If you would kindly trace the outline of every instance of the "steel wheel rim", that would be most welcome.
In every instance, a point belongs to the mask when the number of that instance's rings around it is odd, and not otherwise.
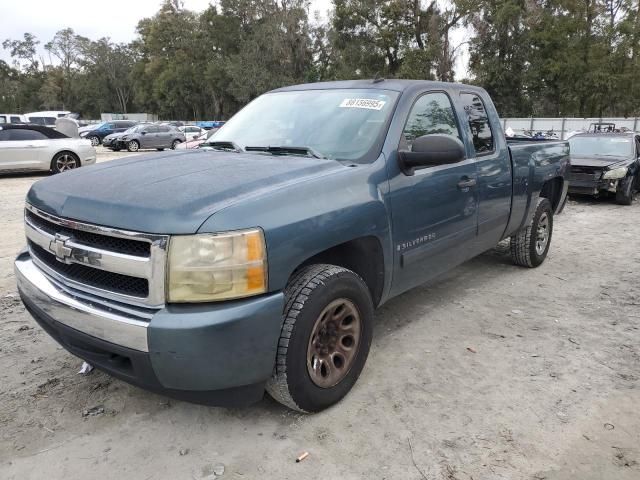
[[[129,142],[129,149],[133,151],[137,151],[138,149],[138,145],[136,141],[133,141]]]
[[[549,238],[549,218],[546,212],[541,215],[538,221],[537,231],[536,236],[536,252],[539,256],[543,254],[547,246]]]
[[[320,388],[329,388],[335,386],[348,374],[356,359],[360,341],[362,328],[361,316],[355,304],[349,300],[342,298],[333,301],[322,310],[315,323],[309,340],[307,352],[307,371],[313,383]]]
[[[57,158],[56,163],[56,167],[59,172],[62,172],[76,168],[77,164],[75,158],[68,154],[63,154]]]

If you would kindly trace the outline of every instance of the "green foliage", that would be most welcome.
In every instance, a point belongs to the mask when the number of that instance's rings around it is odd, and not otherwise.
[[[502,116],[598,116],[639,114],[640,80],[640,16],[638,0],[429,0],[333,0],[333,11],[327,20],[308,19],[309,0],[221,0],[200,13],[185,10],[179,0],[166,0],[154,16],[139,21],[136,40],[128,44],[113,43],[109,38],[87,39],[65,27],[45,44],[28,32],[20,39],[5,39],[1,45],[12,57],[11,65],[0,61],[0,110],[17,111],[65,108],[95,119],[103,112],[147,111],[168,119],[227,119],[242,106],[267,90],[301,82],[380,77],[453,81],[456,60],[465,46],[469,49],[468,81],[488,89]],[[468,41],[454,44],[455,31],[467,33]],[[47,56],[39,55],[43,46]]]

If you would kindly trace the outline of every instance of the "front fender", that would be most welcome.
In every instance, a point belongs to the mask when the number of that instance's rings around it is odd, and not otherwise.
[[[362,237],[376,237],[382,246],[385,268],[385,284],[382,297],[387,293],[391,277],[392,253],[390,219],[383,192],[386,188],[386,175],[383,158],[371,164],[346,167],[328,175],[291,185],[232,205],[212,215],[199,229],[199,233],[226,231],[260,226],[265,233],[268,255],[269,291],[278,291],[284,289],[293,271],[308,259],[337,245]]]

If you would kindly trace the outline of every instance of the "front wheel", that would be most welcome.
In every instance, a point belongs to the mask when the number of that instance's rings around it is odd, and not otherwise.
[[[274,399],[288,407],[303,412],[318,412],[340,401],[350,390],[357,380],[367,359],[372,339],[373,304],[367,286],[357,274],[345,268],[326,264],[319,264],[306,267],[295,273],[285,290],[285,300],[284,321],[279,342],[274,374],[267,384],[266,390]]]
[[[99,137],[95,136],[91,136],[88,138],[90,141],[92,146],[96,147],[96,146],[100,145],[100,141]]]
[[[127,143],[127,150],[130,152],[136,152],[139,150],[140,146],[137,140],[132,140]]]
[[[74,169],[80,167],[80,161],[76,155],[70,152],[60,152],[53,157],[51,164],[51,171],[55,174],[60,173]]]
[[[633,197],[635,180],[635,176],[629,176],[622,180],[616,193],[616,203],[623,205],[631,205],[633,202]]]
[[[181,142],[181,141],[177,139],[172,142],[171,147],[172,150],[175,150],[176,148]]]
[[[551,241],[553,229],[553,212],[551,204],[547,198],[539,198],[534,215],[528,226],[522,229],[510,238],[510,244],[511,254],[513,262],[517,265],[532,268],[536,267],[543,263],[547,255]]]

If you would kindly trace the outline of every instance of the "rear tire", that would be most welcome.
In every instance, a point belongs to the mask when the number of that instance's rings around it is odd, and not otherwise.
[[[622,184],[616,193],[616,202],[621,205],[631,205],[633,202],[633,197],[635,180],[635,176],[630,176],[623,179]]]
[[[51,171],[55,174],[62,173],[80,167],[81,163],[78,157],[74,153],[66,151],[67,152],[61,152],[56,154],[52,160],[51,165]]]
[[[333,265],[319,264],[306,267],[295,273],[285,290],[284,322],[281,333],[273,376],[267,383],[266,390],[275,400],[292,409],[303,412],[318,412],[340,401],[351,389],[357,380],[367,359],[372,339],[373,304],[368,288],[362,279],[352,271]]]
[[[163,151],[166,149],[162,148],[158,148],[155,150],[159,151]]]
[[[551,204],[547,198],[540,198],[537,203],[536,210],[532,219],[528,226],[522,229],[510,238],[510,249],[513,262],[517,265],[525,267],[534,268],[543,263],[547,255],[551,242],[553,230],[553,212]]]

